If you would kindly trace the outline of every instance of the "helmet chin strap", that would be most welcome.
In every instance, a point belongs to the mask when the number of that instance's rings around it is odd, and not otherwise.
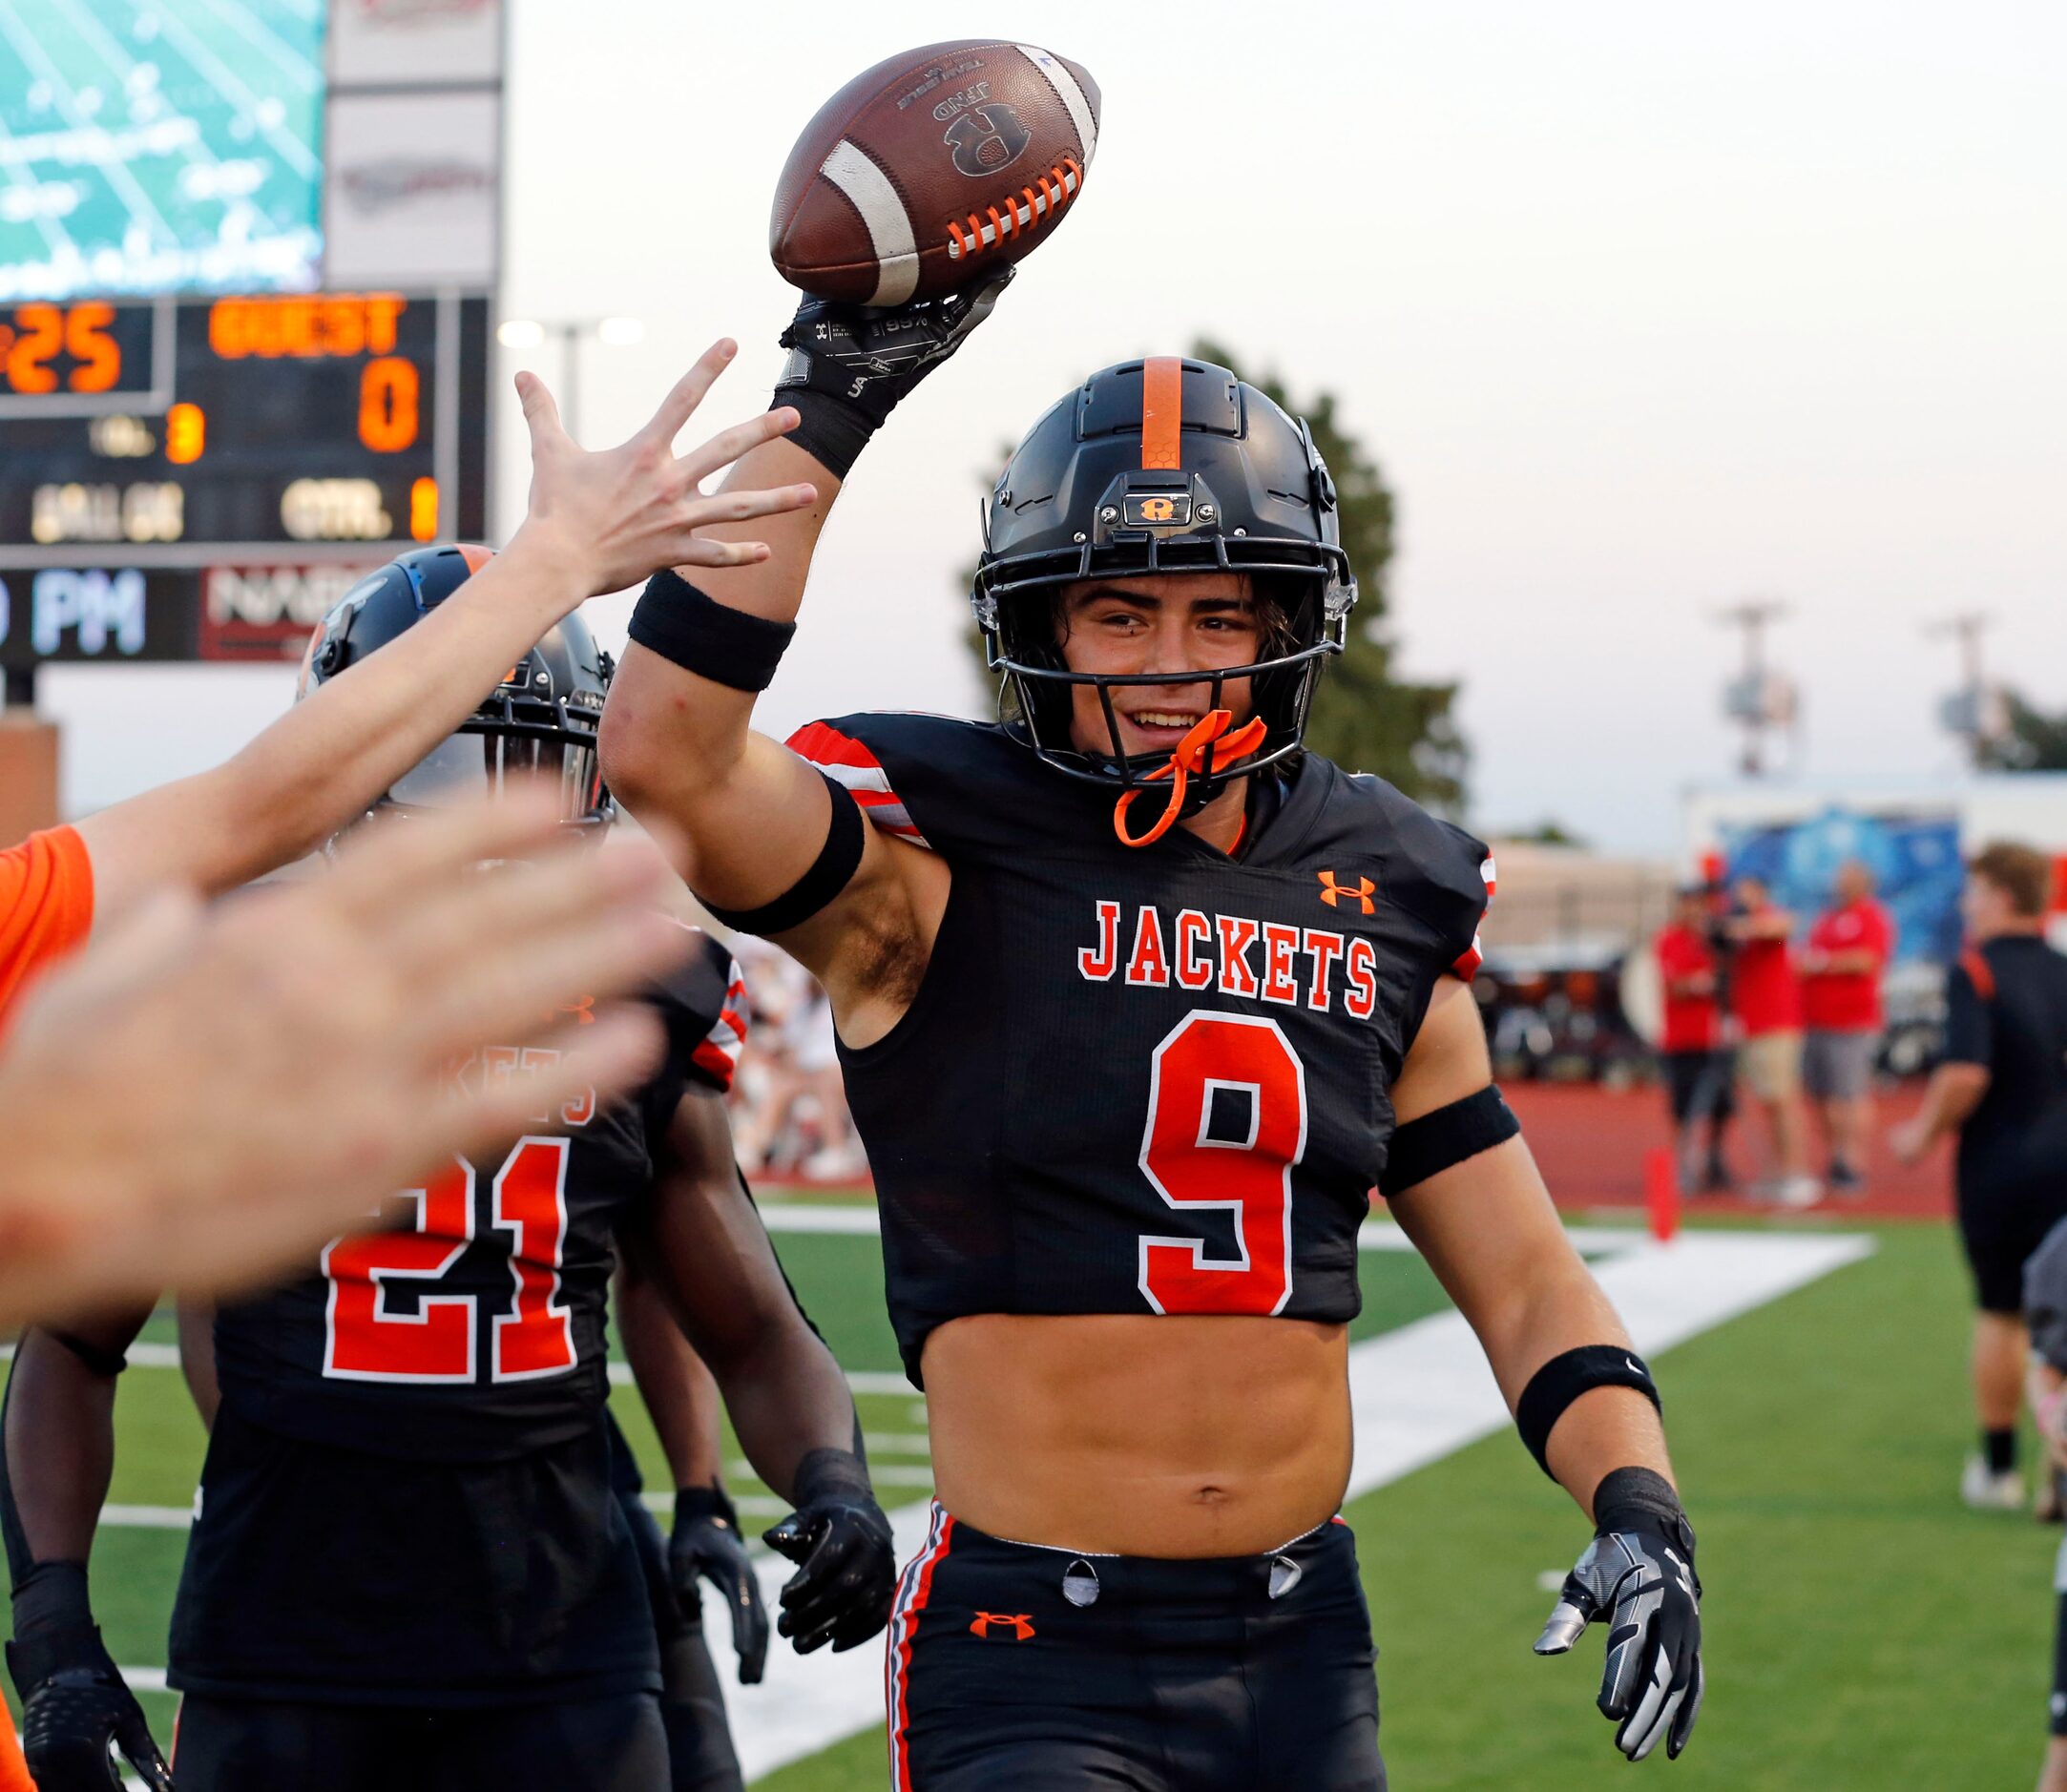
[[[1268,723],[1259,716],[1229,733],[1233,720],[1231,710],[1216,707],[1191,728],[1174,751],[1168,762],[1145,775],[1144,783],[1166,778],[1171,779],[1171,792],[1164,811],[1144,835],[1132,836],[1125,827],[1130,805],[1140,790],[1132,788],[1117,798],[1113,819],[1116,835],[1124,845],[1137,848],[1151,844],[1162,837],[1184,812],[1189,778],[1207,775],[1210,760],[1219,761],[1212,769],[1223,769],[1259,750],[1268,732]]]

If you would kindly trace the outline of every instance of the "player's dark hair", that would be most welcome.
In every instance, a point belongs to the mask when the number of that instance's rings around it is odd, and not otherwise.
[[[1983,878],[2008,897],[2016,915],[2026,919],[2042,919],[2050,906],[2054,878],[2053,863],[2045,853],[2022,843],[1998,841],[1987,844],[1969,863],[1970,875]]]

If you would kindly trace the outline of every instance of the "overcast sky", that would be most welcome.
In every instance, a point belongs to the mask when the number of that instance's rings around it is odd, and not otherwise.
[[[2055,3],[1751,0],[1724,10],[1640,3],[1120,7],[1049,0],[1022,29],[1088,68],[1103,87],[1104,127],[1083,197],[965,352],[898,413],[860,465],[823,545],[802,632],[763,711],[771,726],[861,706],[978,712],[987,700],[960,648],[965,566],[998,448],[1092,368],[1211,334],[1304,392],[1332,388],[1398,494],[1401,551],[1390,571],[1391,624],[1412,674],[1462,680],[1474,823],[1489,830],[1554,817],[1608,846],[1671,851],[1682,786],[1726,774],[1735,749],[1718,699],[1737,649],[1711,614],[1752,593],[1792,603],[1775,647],[1806,692],[1803,767],[1810,775],[1944,772],[1957,756],[1931,718],[1955,660],[1921,625],[1959,607],[1992,611],[1991,658],[2039,701],[2067,707],[2067,10]],[[705,342],[730,332],[746,346],[709,409],[712,427],[763,405],[792,298],[765,259],[768,202],[786,148],[826,94],[880,56],[968,29],[967,6],[691,8],[673,0],[512,0],[506,311],[512,315],[634,313],[648,323],[642,345],[585,350],[580,426],[592,442],[623,435]],[[285,697],[280,674],[82,670],[44,675],[51,707],[71,719],[69,801],[94,804],[228,749]],[[522,504],[521,441],[504,406],[504,521]],[[594,605],[599,635],[620,637],[627,602]]]

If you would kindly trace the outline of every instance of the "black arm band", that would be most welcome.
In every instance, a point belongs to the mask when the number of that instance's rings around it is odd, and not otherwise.
[[[127,1368],[126,1354],[108,1350],[72,1333],[52,1328],[41,1328],[54,1342],[62,1345],[94,1375],[110,1378],[117,1376]]]
[[[801,1509],[820,1500],[844,1501],[874,1501],[873,1489],[865,1461],[858,1453],[827,1447],[809,1450],[799,1464],[794,1478],[794,1505]]]
[[[649,580],[634,611],[629,627],[629,638],[688,671],[738,691],[760,692],[768,686],[796,631],[795,622],[779,623],[718,602],[670,570],[661,570]]]
[[[720,1519],[736,1533],[740,1531],[738,1513],[722,1487],[714,1482],[709,1486],[681,1488],[677,1490],[674,1508],[674,1524],[679,1528],[685,1524],[714,1517]]]
[[[1601,1479],[1594,1495],[1594,1515],[1598,1532],[1639,1530],[1648,1519],[1654,1527],[1669,1534],[1682,1530],[1691,1553],[1693,1532],[1676,1490],[1662,1474],[1646,1468],[1633,1466],[1615,1469]]]
[[[790,888],[764,905],[746,910],[731,910],[707,903],[703,904],[712,916],[730,929],[759,935],[779,933],[811,919],[845,889],[860,863],[866,843],[866,825],[858,802],[846,785],[821,772],[833,803],[828,834],[816,859]]]
[[[1386,1165],[1379,1181],[1380,1193],[1388,1198],[1520,1133],[1519,1123],[1495,1085],[1489,1086],[1397,1127],[1392,1136]]]
[[[1547,1444],[1553,1428],[1567,1407],[1583,1393],[1599,1386],[1627,1386],[1641,1393],[1661,1408],[1657,1387],[1646,1365],[1624,1347],[1596,1344],[1569,1350],[1546,1363],[1529,1381],[1516,1407],[1515,1420],[1522,1440],[1546,1474],[1552,1474],[1547,1460]]]
[[[803,448],[831,473],[844,481],[874,431],[875,424],[859,409],[826,394],[803,385],[787,388],[777,386],[769,407],[790,406],[800,413],[800,424],[784,439]]]

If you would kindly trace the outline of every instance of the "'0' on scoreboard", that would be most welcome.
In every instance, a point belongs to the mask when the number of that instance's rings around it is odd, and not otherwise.
[[[370,292],[0,306],[0,662],[18,668],[47,661],[279,657],[294,653],[320,614],[361,572],[419,542],[481,538],[486,531],[489,303],[482,296]]]

